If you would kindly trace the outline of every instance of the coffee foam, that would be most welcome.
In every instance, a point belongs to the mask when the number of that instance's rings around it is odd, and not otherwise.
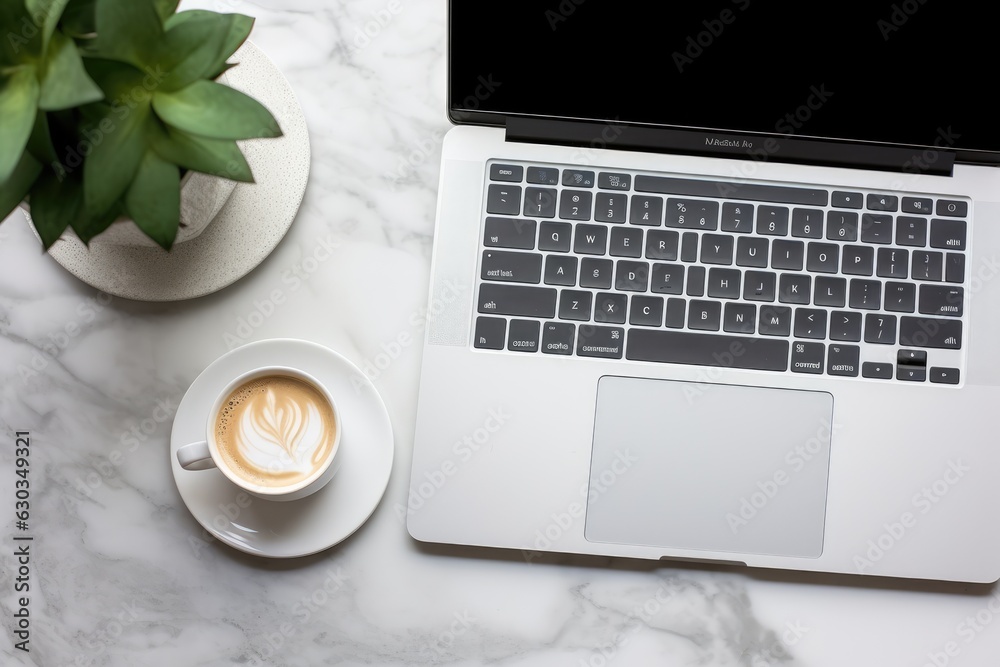
[[[238,476],[254,485],[271,488],[294,485],[311,477],[319,471],[330,457],[336,438],[336,425],[332,408],[321,392],[305,381],[289,376],[273,375],[254,379],[236,388],[225,400],[216,418],[215,439],[224,462]]]

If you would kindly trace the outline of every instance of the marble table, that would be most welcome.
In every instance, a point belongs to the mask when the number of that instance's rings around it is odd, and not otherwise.
[[[110,298],[78,281],[43,254],[19,213],[0,225],[0,506],[2,512],[0,664],[45,666],[340,665],[511,665],[600,667],[604,665],[923,665],[977,667],[996,664],[1000,649],[1000,597],[992,587],[751,571],[721,567],[551,556],[526,561],[520,553],[419,545],[410,538],[393,507],[406,504],[420,353],[417,343],[403,346],[392,363],[371,367],[371,376],[388,406],[396,438],[394,468],[383,503],[361,531],[337,547],[309,558],[278,562],[247,556],[215,541],[190,516],[174,487],[167,453],[172,414],[189,384],[206,365],[235,345],[275,337],[300,337],[328,345],[363,366],[394,341],[420,339],[414,326],[425,306],[441,137],[448,128],[445,110],[446,3],[442,0],[217,0],[185,4],[258,16],[254,39],[286,73],[305,107],[313,144],[312,177],[302,210],[288,237],[262,266],[237,284],[211,297],[164,306]],[[14,544],[14,432],[32,433],[31,653],[14,649],[17,563]],[[284,302],[270,317],[251,316],[274,290],[283,290]]]

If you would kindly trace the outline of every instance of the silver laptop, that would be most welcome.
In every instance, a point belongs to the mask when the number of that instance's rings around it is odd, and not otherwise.
[[[470,0],[450,2],[449,111],[455,125],[444,141],[429,305],[409,495],[397,511],[416,540],[519,550],[529,563],[545,551],[637,558],[735,563],[753,567],[979,582],[1000,578],[1000,530],[992,512],[1000,505],[1000,445],[994,419],[1000,408],[1000,122],[987,84],[965,75],[993,61],[993,16],[969,16],[955,3],[854,6],[835,10],[819,5],[764,7],[748,0],[660,5],[654,15],[604,0],[505,4],[487,11]]]

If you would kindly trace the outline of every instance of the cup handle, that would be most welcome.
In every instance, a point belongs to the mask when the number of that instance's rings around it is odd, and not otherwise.
[[[182,468],[186,470],[206,470],[216,467],[211,455],[210,450],[206,441],[202,441],[183,446],[177,450],[177,459]]]

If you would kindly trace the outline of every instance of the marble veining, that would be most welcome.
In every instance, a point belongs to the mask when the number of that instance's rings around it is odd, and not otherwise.
[[[148,305],[109,297],[79,282],[44,255],[18,212],[0,227],[0,558],[0,654],[3,666],[488,665],[558,666],[651,665],[745,666],[780,665],[993,665],[1000,650],[1000,602],[992,588],[758,572],[721,567],[546,556],[526,562],[522,554],[419,545],[410,539],[392,508],[406,500],[420,350],[417,344],[402,344],[387,366],[375,358],[403,334],[418,341],[426,292],[441,139],[448,127],[444,110],[446,2],[423,0],[205,0],[183,5],[249,13],[259,18],[253,39],[284,71],[305,108],[313,149],[311,181],[299,218],[276,252],[248,277],[220,293],[190,302]],[[396,437],[395,467],[382,506],[358,533],[333,550],[292,562],[266,561],[237,552],[213,540],[187,513],[172,482],[167,454],[171,420],[184,391],[203,368],[227,350],[250,341],[286,336],[313,340],[334,348],[366,368],[388,405]],[[13,555],[14,431],[31,432],[31,653],[15,650],[11,619],[16,564]]]

